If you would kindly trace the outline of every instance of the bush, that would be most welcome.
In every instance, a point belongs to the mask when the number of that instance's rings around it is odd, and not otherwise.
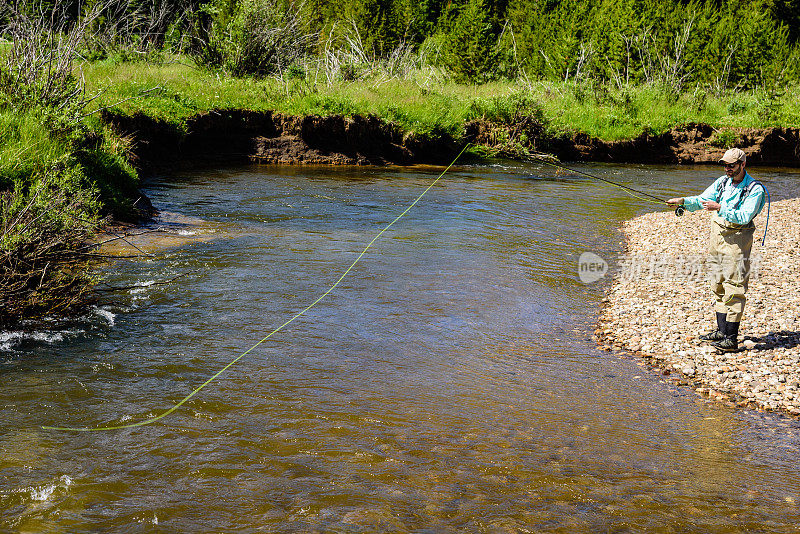
[[[489,147],[490,153],[510,157],[525,157],[531,150],[536,151],[540,142],[547,140],[553,134],[549,130],[548,123],[541,105],[528,95],[516,93],[507,96],[490,98],[485,100],[476,100],[471,103],[467,119],[477,119],[489,122],[486,126],[489,130],[482,139],[477,140]]]
[[[236,77],[249,76],[262,77],[274,74],[281,74],[290,66],[299,62],[306,54],[314,35],[304,30],[299,7],[296,3],[283,4],[280,0],[243,0],[235,9],[227,10],[220,7],[213,8],[213,20],[207,40],[201,44],[196,56],[197,62],[214,68],[220,68]]]
[[[85,193],[68,192],[46,176],[32,184],[17,183],[13,189],[0,192],[0,327],[5,327],[21,320],[63,313],[85,305],[91,298],[92,278],[86,267],[90,257],[86,252],[85,244],[96,228],[98,219],[86,215],[92,202]]]
[[[709,144],[721,148],[726,148],[734,146],[738,136],[735,131],[728,129],[716,130],[709,140]]]
[[[76,124],[63,114],[49,109],[35,108],[21,114],[0,110],[0,270],[0,328],[22,319],[67,312],[87,304],[92,298],[93,277],[89,272],[89,256],[86,243],[95,231],[103,214],[111,214],[121,219],[135,220],[139,215],[131,203],[136,196],[137,177],[125,158],[125,144],[113,136],[98,123],[92,125]]]
[[[74,74],[73,59],[81,41],[85,25],[77,24],[70,27],[67,20],[54,11],[52,18],[29,16],[24,9],[29,6],[20,1],[19,10],[14,10],[7,6],[0,13],[8,16],[8,21],[0,30],[0,34],[10,40],[12,45],[0,57],[0,108],[13,107],[20,111],[36,106],[55,107],[62,109],[81,103],[83,84]]]

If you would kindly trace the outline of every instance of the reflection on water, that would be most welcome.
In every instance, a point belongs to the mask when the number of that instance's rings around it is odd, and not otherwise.
[[[277,336],[262,345],[161,424],[110,433],[66,434],[38,430],[41,424],[88,426],[140,420],[157,414],[182,398],[234,357],[323,293],[379,230],[414,199],[438,172],[421,169],[321,169],[256,167],[173,177],[152,183],[147,191],[157,207],[186,219],[200,238],[174,243],[150,256],[114,265],[109,282],[119,286],[145,285],[108,298],[91,316],[37,335],[4,334],[1,358],[0,531],[294,531],[390,532],[795,531],[798,520],[800,425],[789,419],[706,404],[693,394],[647,373],[637,362],[597,351],[590,338],[603,287],[578,282],[577,257],[588,250],[610,259],[620,253],[619,222],[654,207],[598,182],[521,164],[455,169],[380,240],[332,294]],[[593,165],[579,168],[666,197],[702,190],[712,169]],[[796,189],[796,176],[785,170],[762,170],[774,200]],[[168,285],[145,284],[179,275],[185,274]]]

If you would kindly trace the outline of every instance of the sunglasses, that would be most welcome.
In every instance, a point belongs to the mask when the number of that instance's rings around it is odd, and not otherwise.
[[[735,167],[736,166],[740,165],[740,162],[738,162],[729,164],[728,163],[724,164],[724,168],[727,169],[731,169]]]

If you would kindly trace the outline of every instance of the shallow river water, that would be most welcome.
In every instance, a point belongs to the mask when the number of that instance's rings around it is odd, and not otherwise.
[[[380,229],[412,202],[442,169],[251,167],[186,173],[151,180],[145,188],[173,235],[143,256],[109,265],[107,282],[116,286],[146,285],[108,293],[89,316],[42,331],[0,333],[0,532],[800,532],[800,424],[790,418],[714,405],[641,366],[634,358],[598,351],[591,337],[607,278],[589,285],[578,280],[578,256],[589,250],[612,262],[622,252],[619,224],[634,215],[663,208],[637,200],[606,184],[532,165],[500,162],[496,165],[455,167],[404,217],[384,234],[335,290],[304,315],[241,360],[173,414],[150,426],[109,432],[70,433],[42,430],[41,425],[98,426],[140,421],[164,411],[329,288]],[[577,168],[665,197],[699,192],[719,173],[717,168],[581,165]],[[797,192],[798,175],[788,170],[758,169],[752,173],[768,182],[774,201]]]

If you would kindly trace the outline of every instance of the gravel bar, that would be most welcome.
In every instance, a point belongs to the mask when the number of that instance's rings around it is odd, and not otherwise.
[[[677,217],[672,212],[650,213],[625,222],[622,228],[625,238],[625,253],[616,267],[612,284],[603,302],[596,334],[601,349],[633,352],[681,383],[693,385],[698,393],[733,405],[800,415],[800,294],[797,289],[800,278],[800,202],[800,198],[774,202],[771,207],[766,244],[762,245],[766,208],[755,220],[757,227],[751,257],[751,275],[744,315],[739,334],[739,353],[719,353],[697,337],[716,328],[712,294],[708,284],[705,258],[712,221],[710,212],[700,211]]]

